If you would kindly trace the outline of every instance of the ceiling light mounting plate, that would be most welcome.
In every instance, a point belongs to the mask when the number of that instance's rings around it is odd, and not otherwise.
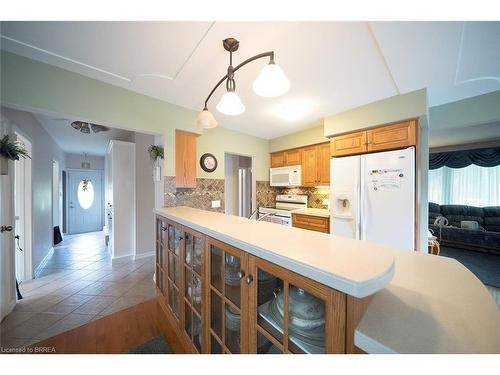
[[[239,46],[239,41],[233,38],[228,38],[223,40],[223,45],[224,49],[230,52],[234,52],[238,50]]]

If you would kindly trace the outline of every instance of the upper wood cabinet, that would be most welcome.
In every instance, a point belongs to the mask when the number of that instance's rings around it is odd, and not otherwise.
[[[294,149],[277,152],[271,154],[271,167],[278,167],[298,165],[302,165],[302,185],[305,186],[329,185],[330,167],[330,143],[323,143],[323,144],[308,146],[301,148]]]
[[[311,146],[303,148],[302,180],[302,185],[309,186],[328,185],[330,181],[330,147],[329,143]]]
[[[284,152],[277,152],[271,154],[271,167],[281,167],[285,165],[285,159]]]
[[[294,149],[290,150],[284,151],[284,160],[285,166],[289,166],[298,165],[302,164],[302,149]]]
[[[304,147],[303,156],[302,184],[306,186],[314,186],[318,184],[319,178],[318,168],[319,158],[318,146]]]
[[[181,188],[196,188],[196,177],[197,165],[196,161],[197,157],[196,150],[196,143],[197,135],[193,133],[177,130],[176,129],[175,144],[175,163],[176,183],[176,187]]]
[[[318,146],[319,158],[318,162],[319,178],[320,185],[330,185],[330,144],[326,143]]]
[[[366,136],[366,131],[351,133],[339,136],[333,137],[330,144],[331,148],[331,156],[341,156],[362,153],[367,151]]]
[[[374,151],[400,148],[415,145],[416,141],[416,120],[413,120],[405,122],[373,129],[367,131],[367,147],[368,151]]]
[[[331,156],[341,156],[359,154],[367,152],[380,151],[402,148],[416,145],[416,136],[417,120],[415,119],[399,123],[381,126],[363,131],[345,134],[331,138]]]

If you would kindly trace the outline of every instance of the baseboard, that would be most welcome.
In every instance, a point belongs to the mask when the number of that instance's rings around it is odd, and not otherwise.
[[[128,254],[126,255],[125,255],[114,257],[111,258],[112,264],[114,261],[127,259],[131,260],[134,260],[134,254]]]
[[[49,251],[36,268],[34,274],[34,278],[37,279],[40,273],[47,263],[52,256],[54,251],[54,247],[52,245],[51,248]]]
[[[150,251],[148,252],[137,254],[134,255],[134,260],[136,260],[144,258],[151,257],[155,255],[155,251]]]

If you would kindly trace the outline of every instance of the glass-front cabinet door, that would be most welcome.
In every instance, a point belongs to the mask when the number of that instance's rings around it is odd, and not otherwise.
[[[180,314],[180,305],[181,301],[180,297],[181,249],[182,234],[180,225],[172,222],[166,219],[165,224],[166,241],[165,239],[166,249],[164,256],[165,258],[165,270],[164,285],[167,304],[177,320],[179,320]]]
[[[343,294],[318,283],[256,257],[253,257],[251,271],[257,276],[250,292],[252,306],[249,310],[254,311],[254,324],[250,324],[250,349],[251,353],[268,354],[287,353],[306,354],[338,353],[344,351],[344,331],[345,299]]]
[[[166,271],[165,264],[166,238],[166,221],[159,217],[156,217],[156,228],[155,251],[155,282],[157,287],[164,296],[165,294],[165,288],[164,283]]]
[[[202,307],[204,304],[203,287],[204,263],[203,259],[204,251],[204,236],[197,232],[183,227],[183,239],[184,237],[182,254],[183,260],[183,279],[184,299],[183,314],[184,330],[185,334],[194,347],[196,352],[201,353],[203,345],[202,316],[203,316]]]
[[[207,238],[207,258],[208,262],[207,269],[207,282],[209,286],[207,290],[208,304],[208,314],[207,341],[209,353],[244,353],[248,351],[248,285],[253,281],[253,277],[246,274],[248,255],[233,247],[211,238]]]

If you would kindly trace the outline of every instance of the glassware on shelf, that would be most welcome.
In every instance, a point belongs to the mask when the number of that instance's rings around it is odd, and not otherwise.
[[[197,271],[198,275],[201,275],[202,263],[202,242],[201,238],[197,237],[194,237],[194,258],[193,267],[196,273]]]
[[[192,280],[188,282],[186,287],[188,295],[193,302],[193,304],[200,304],[201,302],[201,280],[196,276],[194,276]]]
[[[225,258],[225,283],[228,285],[235,286],[240,284],[240,269],[241,271],[240,263],[240,259],[237,257],[226,253]]]

